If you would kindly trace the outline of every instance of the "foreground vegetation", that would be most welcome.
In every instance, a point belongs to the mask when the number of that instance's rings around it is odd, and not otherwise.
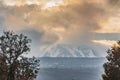
[[[39,68],[39,60],[34,57],[32,58],[24,57],[24,54],[27,54],[30,50],[30,46],[31,40],[27,38],[28,37],[23,35],[23,34],[18,35],[13,32],[7,31],[8,32],[4,32],[4,33],[0,38],[0,80],[34,80],[36,78]]]
[[[103,65],[105,73],[105,74],[102,75],[103,79],[104,80],[120,80],[120,41],[118,41],[116,45],[115,45],[110,49],[107,51],[108,54],[106,58],[107,58],[108,62],[107,62]]]

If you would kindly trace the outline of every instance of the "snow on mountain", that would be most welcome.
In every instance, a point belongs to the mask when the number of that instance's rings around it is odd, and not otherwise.
[[[40,48],[40,53],[41,51],[42,55],[41,57],[100,57],[96,54],[98,53],[93,49],[94,48],[88,47],[74,46],[61,44],[60,44],[56,44],[58,45],[50,46],[45,46]]]

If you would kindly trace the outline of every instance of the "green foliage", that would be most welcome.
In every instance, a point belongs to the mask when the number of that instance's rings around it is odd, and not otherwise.
[[[12,32],[7,31],[9,32],[4,32],[4,36],[3,34],[0,38],[0,79],[3,80],[34,80],[36,78],[39,68],[39,60],[34,57],[32,58],[28,58],[23,56],[23,54],[25,54],[29,52],[30,51],[30,47],[29,43],[32,41],[26,37],[28,36],[24,36],[23,34],[18,35]]]
[[[120,80],[120,40],[119,42],[118,40],[117,45],[115,45],[110,49],[107,51],[108,54],[106,58],[107,58],[108,62],[107,62],[103,65],[105,73],[105,74],[102,75],[103,79],[104,80]]]

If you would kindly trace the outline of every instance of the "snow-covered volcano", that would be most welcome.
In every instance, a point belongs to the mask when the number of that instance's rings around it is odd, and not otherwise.
[[[89,47],[83,46],[85,47],[81,46],[73,46],[69,45],[57,44],[59,45],[49,46],[44,46],[43,48],[43,45],[40,49],[41,55],[42,53],[41,57],[101,57],[105,56],[103,53],[103,51],[101,52],[98,51],[97,48],[93,47]]]

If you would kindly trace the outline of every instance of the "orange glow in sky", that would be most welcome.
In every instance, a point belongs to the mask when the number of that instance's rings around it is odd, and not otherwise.
[[[112,45],[116,44],[116,41],[110,40],[93,40],[94,43],[96,43],[109,47],[114,46]]]

